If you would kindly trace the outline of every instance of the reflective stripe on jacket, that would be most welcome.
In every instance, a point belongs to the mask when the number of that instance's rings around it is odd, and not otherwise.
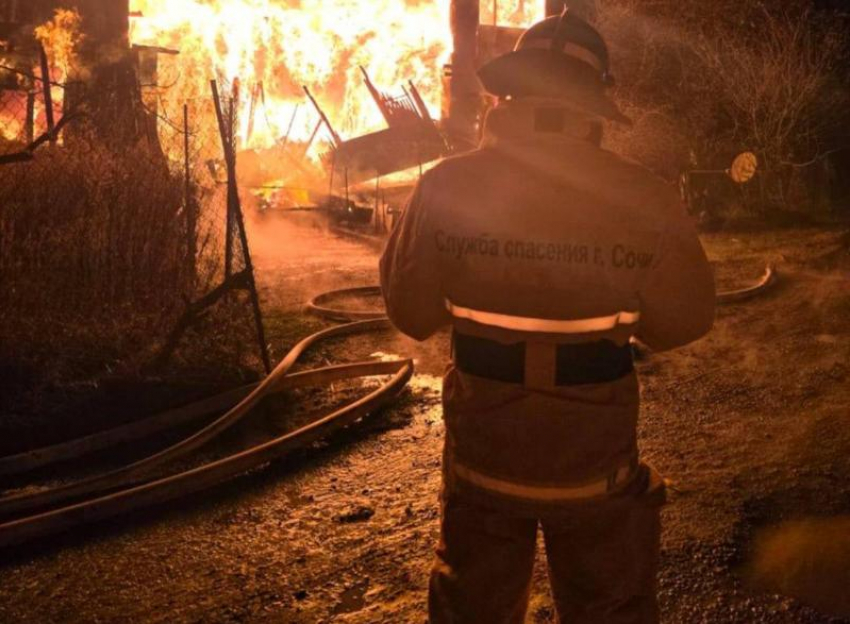
[[[459,306],[447,301],[446,305],[449,312],[455,319],[463,319],[487,326],[516,331],[536,333],[559,334],[585,334],[612,330],[620,326],[635,326],[640,318],[640,312],[622,312],[593,318],[565,320],[522,317],[477,310]]]

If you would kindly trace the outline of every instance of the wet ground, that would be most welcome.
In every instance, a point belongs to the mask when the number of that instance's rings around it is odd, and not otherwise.
[[[277,463],[190,499],[0,555],[0,622],[352,622],[425,622],[427,577],[438,529],[439,466],[443,429],[440,419],[438,387],[447,352],[445,335],[423,346],[401,338],[367,338],[319,349],[313,362],[360,359],[373,353],[415,355],[420,368],[407,396],[392,410],[297,457]],[[762,299],[721,309],[715,332],[697,344],[672,354],[648,354],[639,364],[643,386],[641,445],[645,457],[673,482],[671,502],[665,509],[660,593],[664,623],[840,622],[809,606],[753,584],[747,566],[754,538],[761,529],[790,518],[850,514],[850,255],[836,250],[838,234],[820,229],[762,234],[714,234],[704,238],[724,287],[756,280],[766,260],[777,262],[784,276],[778,288]],[[262,297],[278,358],[299,335],[323,325],[298,313],[305,299],[326,289],[375,283],[375,251],[363,243],[327,232],[320,223],[304,219],[297,223],[271,219],[251,231]],[[543,565],[538,565],[528,622],[554,622]],[[828,581],[848,586],[839,576]]]

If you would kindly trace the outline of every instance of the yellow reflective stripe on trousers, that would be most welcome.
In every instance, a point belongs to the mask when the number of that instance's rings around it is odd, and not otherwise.
[[[640,320],[640,312],[620,312],[610,315],[584,319],[570,320],[560,320],[515,316],[497,313],[481,311],[456,305],[447,300],[446,304],[449,311],[455,318],[469,320],[480,324],[518,331],[543,333],[570,334],[587,333],[611,330],[620,325],[634,325]]]
[[[586,499],[605,495],[618,487],[628,483],[635,474],[636,467],[633,463],[620,467],[608,478],[603,479],[580,486],[568,487],[544,486],[533,486],[495,478],[475,471],[459,463],[455,459],[452,463],[452,469],[459,478],[482,489],[510,497],[543,502],[554,502]]]

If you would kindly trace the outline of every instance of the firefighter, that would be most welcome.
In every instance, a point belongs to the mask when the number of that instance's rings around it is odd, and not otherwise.
[[[538,529],[542,529],[554,599],[562,622],[592,624],[657,621],[656,576],[660,546],[660,510],[665,498],[663,479],[639,459],[636,435],[640,391],[633,365],[632,337],[657,351],[680,347],[705,335],[713,325],[715,293],[711,268],[676,191],[642,168],[600,148],[603,121],[629,122],[604,92],[612,84],[606,44],[590,25],[567,12],[532,26],[520,39],[516,50],[485,65],[478,74],[486,90],[499,99],[486,121],[479,150],[444,160],[421,179],[381,258],[381,278],[388,314],[399,331],[422,341],[446,324],[452,327],[452,363],[444,379],[443,402],[446,437],[444,453],[441,538],[431,579],[429,603],[431,623],[523,623],[528,602]]]

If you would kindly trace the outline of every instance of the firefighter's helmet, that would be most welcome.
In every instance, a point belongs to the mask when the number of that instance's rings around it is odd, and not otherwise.
[[[490,61],[479,70],[479,76],[485,89],[495,96],[516,98],[534,96],[561,100],[586,113],[625,123],[631,122],[604,93],[614,82],[610,73],[608,49],[603,37],[589,24],[566,9],[561,15],[550,17],[530,27],[520,38],[514,51]]]

